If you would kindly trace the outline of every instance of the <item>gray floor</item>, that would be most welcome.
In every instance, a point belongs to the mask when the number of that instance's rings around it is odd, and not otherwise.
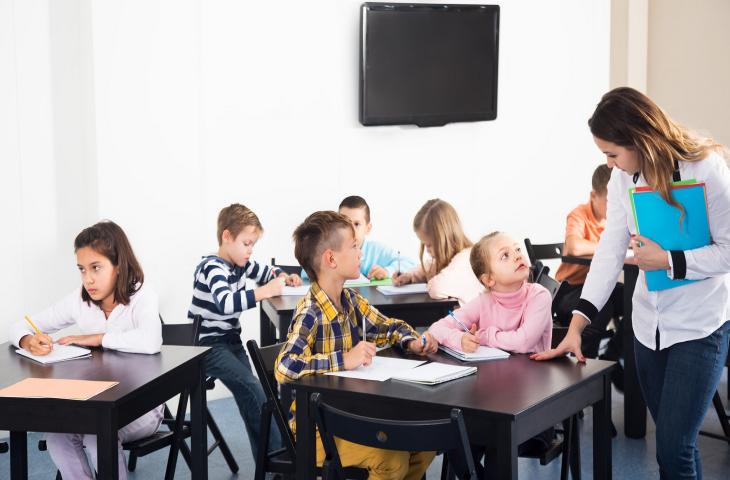
[[[613,418],[620,435],[613,440],[613,479],[644,479],[658,478],[656,463],[654,459],[654,425],[649,421],[647,438],[640,440],[627,439],[623,434],[623,395],[613,392]],[[209,459],[209,478],[213,480],[220,479],[247,479],[253,477],[254,466],[241,418],[232,399],[228,398],[210,402],[210,408],[238,461],[240,468],[238,475],[231,474],[223,458],[217,450]],[[730,444],[721,441],[701,436],[699,442],[705,479],[727,479],[730,468]],[[54,479],[55,469],[46,452],[37,452],[36,447],[40,434],[29,434],[29,478],[33,480]],[[139,460],[136,472],[130,474],[130,478],[147,479],[163,478],[167,452],[159,452]],[[540,466],[536,460],[519,459],[519,477],[528,479],[543,478],[559,478],[560,470],[559,459],[547,466]],[[588,409],[581,425],[581,449],[583,478],[592,479],[592,448],[591,439],[592,425],[590,413]],[[720,433],[720,427],[713,409],[705,420],[705,429]],[[0,459],[0,479],[9,477],[9,454],[1,454]],[[427,478],[439,478],[442,460],[438,456],[428,471]],[[175,478],[185,479],[191,476],[184,462],[180,459]],[[727,373],[725,373],[720,387],[724,400],[727,386]]]

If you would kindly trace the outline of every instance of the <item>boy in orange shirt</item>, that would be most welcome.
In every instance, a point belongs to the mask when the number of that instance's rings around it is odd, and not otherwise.
[[[607,204],[607,187],[611,174],[611,168],[604,164],[596,168],[592,177],[592,189],[589,202],[578,206],[568,214],[563,254],[571,256],[590,256],[594,254],[605,225]],[[572,316],[572,311],[578,303],[589,268],[584,265],[561,263],[556,273],[556,280],[569,283],[561,289],[561,294],[556,300],[556,316],[559,323],[568,325]],[[623,312],[622,306],[623,292],[621,283],[617,285],[610,299],[593,322],[583,331],[582,348],[586,357],[595,358],[598,354],[601,337],[611,319],[619,317]],[[620,355],[620,334],[615,334],[609,343],[606,353],[602,358],[617,360]]]

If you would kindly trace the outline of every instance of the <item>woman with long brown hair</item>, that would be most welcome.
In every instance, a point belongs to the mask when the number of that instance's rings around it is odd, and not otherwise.
[[[639,383],[656,426],[656,454],[662,479],[703,477],[696,442],[700,426],[720,378],[727,353],[730,330],[727,281],[730,270],[730,174],[724,148],[710,139],[701,137],[677,124],[650,99],[633,88],[616,88],[604,95],[588,123],[596,144],[607,157],[608,166],[615,167],[608,188],[608,204],[606,226],[591,265],[579,303],[574,312],[568,334],[556,349],[534,355],[534,359],[543,360],[572,352],[582,362],[581,333],[607,301],[623,265],[626,250],[631,245],[641,271],[664,270],[670,279],[689,279],[698,281],[659,291],[648,292],[645,275],[640,275],[633,296],[633,320],[635,353]],[[652,239],[637,235],[628,190],[635,186],[648,186],[659,193],[666,202],[686,213],[671,194],[671,182],[691,179],[705,183],[711,241],[709,245],[691,250],[664,250]]]

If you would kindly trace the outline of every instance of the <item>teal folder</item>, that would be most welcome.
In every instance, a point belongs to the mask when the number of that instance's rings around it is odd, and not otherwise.
[[[708,218],[705,184],[686,181],[672,184],[672,196],[684,209],[684,217],[680,210],[664,201],[660,194],[647,187],[640,187],[629,190],[637,231],[641,235],[655,241],[665,250],[688,250],[702,247],[710,244],[710,234]],[[669,278],[666,270],[645,271],[647,287],[649,291],[657,291],[685,285],[697,280],[674,280]]]

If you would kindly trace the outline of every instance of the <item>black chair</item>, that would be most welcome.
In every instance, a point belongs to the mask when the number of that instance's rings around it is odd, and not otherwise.
[[[0,453],[6,453],[9,451],[9,447],[7,442],[0,442]]]
[[[275,259],[273,256],[271,260],[271,265],[276,267],[288,274],[296,274],[301,276],[302,271],[302,267],[298,265],[283,265],[277,264]]]
[[[296,473],[296,453],[295,438],[286,419],[286,415],[277,396],[274,377],[274,369],[275,361],[284,343],[280,343],[260,348],[255,340],[249,340],[246,344],[250,357],[266,397],[266,401],[262,408],[261,423],[261,436],[257,451],[256,466],[254,480],[264,480],[266,472],[287,475],[292,475]],[[268,452],[268,445],[272,420],[279,429],[284,444],[283,448]],[[346,478],[359,480],[367,478],[367,471],[359,468],[345,468]],[[322,470],[318,469],[320,475]]]
[[[211,433],[214,439],[213,443],[208,448],[208,456],[218,447],[232,473],[237,473],[239,469],[238,465],[229,447],[222,434],[209,409],[206,404],[206,414],[207,426]],[[195,334],[192,345],[199,346],[198,332],[203,318],[196,314],[192,323]],[[211,390],[215,388],[216,377],[207,376],[205,380],[205,386],[206,390]]]
[[[164,405],[162,425],[167,429],[161,429],[149,436],[141,439],[123,443],[122,447],[129,452],[128,464],[127,468],[131,472],[135,471],[138,458],[148,455],[164,448],[170,448],[165,474],[165,480],[173,480],[179,451],[181,452],[187,465],[191,467],[191,456],[189,448],[184,440],[191,435],[189,422],[185,422],[185,413],[189,396],[188,392],[184,392],[179,399],[176,415],[173,416],[168,406]],[[197,324],[168,324],[162,323],[162,329],[163,345],[179,345],[188,346],[192,344],[197,334]],[[47,445],[45,440],[40,440],[37,447],[41,451],[47,451]],[[61,474],[57,471],[56,480],[62,480]]]
[[[341,465],[335,441],[335,437],[366,446],[390,450],[409,451],[445,451],[444,462],[448,462],[448,470],[463,479],[476,479],[476,472],[462,415],[460,409],[452,409],[449,418],[435,420],[407,421],[372,418],[354,414],[333,407],[322,402],[320,393],[315,393],[310,400],[316,423],[327,455],[322,468],[324,479],[343,480],[347,477]]]
[[[541,260],[560,259],[563,255],[564,243],[538,244],[533,244],[529,238],[525,238],[524,242],[527,254],[531,264],[535,265],[537,261]]]
[[[198,333],[202,319],[197,315],[192,323],[172,324],[165,324],[161,317],[162,326],[163,344],[168,345],[193,346],[198,344]],[[217,424],[206,405],[207,425],[214,439],[213,443],[208,448],[208,456],[216,449],[219,448],[232,473],[236,473],[239,468]],[[124,448],[130,451],[128,466],[129,471],[135,471],[137,458],[162,448],[161,443],[152,437],[123,444]],[[183,405],[181,397],[182,410],[178,407],[178,418],[182,418],[182,427],[180,435],[183,439],[190,437],[190,422],[184,419],[185,410],[188,398],[186,394]],[[181,451],[186,462],[190,467],[190,451],[185,442],[181,440],[179,443]],[[207,377],[205,381],[205,390],[212,390],[215,386],[215,378]],[[176,461],[177,451],[172,449],[170,454],[174,456]],[[174,475],[174,465],[171,471]],[[164,424],[169,420],[163,420]],[[166,418],[168,412],[166,407]]]

